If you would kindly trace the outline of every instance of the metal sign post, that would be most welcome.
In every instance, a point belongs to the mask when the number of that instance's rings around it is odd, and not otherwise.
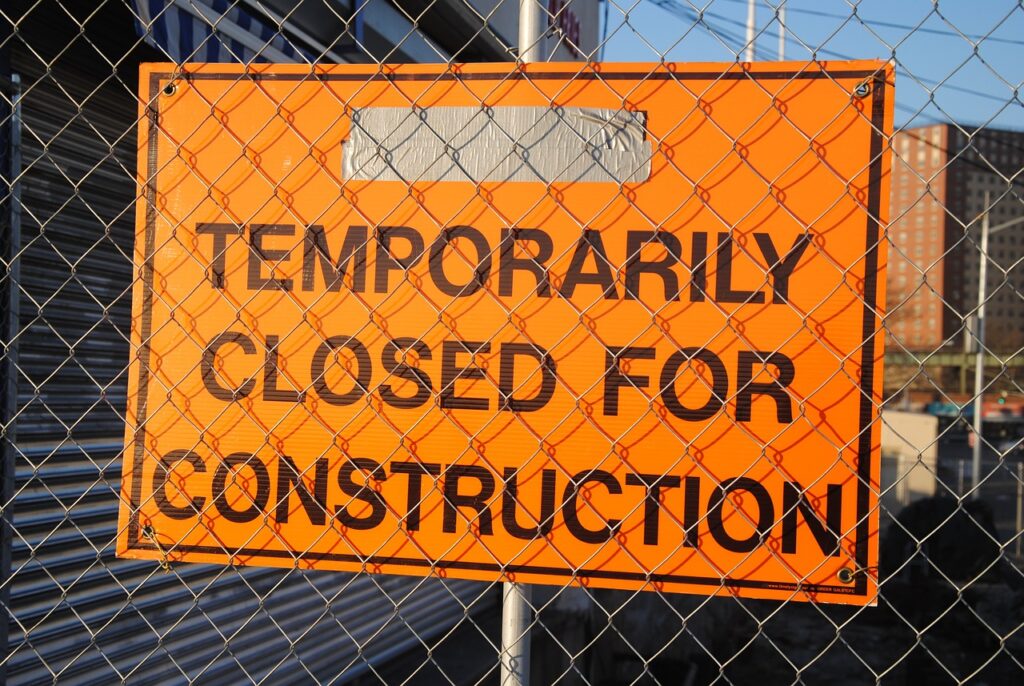
[[[520,11],[518,33],[519,60],[524,63],[541,61],[543,57],[544,17],[545,11],[537,0],[520,0],[519,5]]]
[[[530,659],[530,627],[532,623],[531,590],[526,584],[511,582],[504,582],[503,587],[501,649],[501,686],[525,686],[529,685]]]
[[[501,648],[501,686],[525,686],[529,684],[530,659],[530,626],[532,622],[532,608],[530,604],[530,588],[524,584],[512,582],[503,582]],[[519,28],[518,35],[519,57],[522,63],[539,61],[541,57],[544,32],[542,20],[543,10],[538,0],[520,0]]]

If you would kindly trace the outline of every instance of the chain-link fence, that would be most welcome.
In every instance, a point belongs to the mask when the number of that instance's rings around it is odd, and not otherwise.
[[[502,656],[525,630],[531,683],[1018,683],[1024,680],[1024,396],[1019,369],[1024,362],[1024,102],[1021,98],[1022,3],[914,3],[559,0],[537,4],[490,0],[18,0],[0,7],[0,223],[3,233],[2,557],[0,561],[0,673],[10,683],[499,683]]]

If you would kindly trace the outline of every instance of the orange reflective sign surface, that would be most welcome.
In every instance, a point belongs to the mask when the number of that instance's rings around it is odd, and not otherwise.
[[[883,291],[893,90],[891,66],[878,62],[770,64],[538,65],[253,67],[145,65],[141,77],[140,174],[130,385],[118,554],[138,558],[420,575],[869,604],[876,594]],[[547,112],[592,126],[587,141],[500,136],[524,117],[541,127]],[[405,143],[364,126],[364,164],[356,164],[354,127],[415,119]],[[468,131],[478,113],[492,120],[484,143],[430,139]],[[495,168],[480,180],[481,160],[460,163],[459,155],[495,155]],[[451,174],[416,163],[416,155],[443,155]]]

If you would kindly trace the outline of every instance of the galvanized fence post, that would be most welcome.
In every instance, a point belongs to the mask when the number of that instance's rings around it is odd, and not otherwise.
[[[529,684],[530,658],[530,626],[532,622],[532,608],[530,604],[530,588],[523,583],[503,582],[501,649],[501,686],[525,686]],[[518,33],[519,57],[522,63],[539,61],[543,58],[542,47],[544,34],[543,9],[537,0],[520,0]]]
[[[3,389],[0,399],[0,465],[2,472],[0,479],[0,610],[3,620],[0,624],[0,682],[6,682],[9,627],[12,613],[10,604],[13,531],[13,507],[16,442],[15,428],[17,409],[17,340],[19,329],[19,279],[18,256],[21,244],[20,229],[20,183],[18,178],[21,172],[20,118],[20,77],[12,72],[9,76],[9,106],[5,107],[6,123],[5,149],[0,157],[5,163],[2,173],[6,178],[3,191],[7,195],[2,239],[3,259],[5,270],[2,278],[3,316],[2,364],[1,369]]]

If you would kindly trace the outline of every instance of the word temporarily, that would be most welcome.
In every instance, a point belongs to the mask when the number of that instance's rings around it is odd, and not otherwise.
[[[740,288],[734,285],[735,240],[729,232],[717,232],[715,248],[709,253],[709,233],[692,232],[685,261],[681,239],[666,231],[626,231],[614,235],[624,237],[620,262],[611,261],[601,231],[583,230],[559,284],[554,284],[548,267],[554,251],[552,236],[540,228],[506,228],[501,231],[495,266],[494,249],[482,231],[468,225],[442,229],[427,249],[423,233],[409,226],[380,226],[374,231],[372,242],[367,226],[350,226],[332,250],[323,225],[302,227],[301,282],[267,273],[267,264],[282,270],[293,257],[291,250],[264,244],[269,237],[295,237],[301,229],[291,224],[254,224],[240,227],[230,223],[205,223],[196,225],[196,235],[213,237],[206,247],[209,280],[216,289],[229,289],[226,268],[230,237],[243,237],[248,254],[245,288],[251,290],[315,291],[319,269],[326,291],[340,291],[343,285],[357,294],[367,290],[367,256],[372,244],[375,255],[372,291],[385,294],[393,288],[390,274],[413,268],[426,256],[433,285],[448,297],[467,297],[481,290],[496,273],[498,296],[511,296],[517,273],[533,280],[537,297],[572,297],[579,287],[593,286],[607,299],[676,301],[759,304],[767,302],[764,289]],[[770,277],[772,305],[788,303],[790,278],[810,242],[810,234],[800,234],[782,253],[770,233],[754,232],[753,243],[760,258],[760,280]],[[453,242],[462,239],[474,250],[472,276],[461,284],[452,280],[445,266],[465,258],[453,255]],[[656,281],[663,287],[657,296],[644,292],[642,284]],[[621,290],[616,283],[614,264],[623,264],[624,279]],[[661,247],[657,259],[644,259],[645,246]],[[516,254],[516,243],[530,247],[530,257]],[[394,253],[396,242],[405,243],[401,258]],[[679,275],[685,268],[690,274],[686,282]],[[709,289],[709,272],[713,274],[713,287]]]

